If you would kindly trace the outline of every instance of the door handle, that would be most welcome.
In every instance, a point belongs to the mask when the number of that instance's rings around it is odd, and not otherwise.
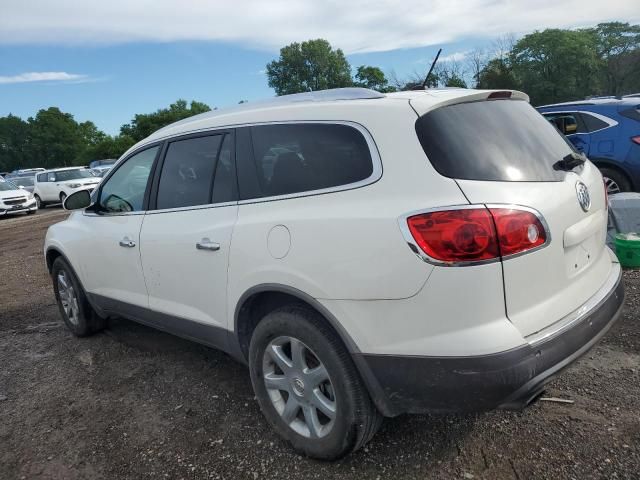
[[[125,237],[121,240],[120,240],[119,244],[121,247],[132,248],[136,246],[136,243],[128,238],[129,237]]]
[[[217,251],[220,250],[220,244],[218,243],[213,242],[209,239],[204,237],[201,241],[196,243],[196,249],[201,250]]]

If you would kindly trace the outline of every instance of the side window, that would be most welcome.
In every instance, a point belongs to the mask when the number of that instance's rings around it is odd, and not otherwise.
[[[38,182],[46,182],[47,180],[47,174],[45,173],[41,174],[40,173],[37,177]]]
[[[281,124],[251,127],[252,143],[258,187],[255,196],[276,196],[324,189],[353,183],[369,178],[373,172],[373,164],[368,145],[363,135],[352,126],[336,124]]]
[[[218,203],[233,200],[235,196],[235,172],[233,168],[233,163],[231,147],[232,139],[230,134],[217,134],[174,141],[169,144],[163,164],[159,182],[156,209],[178,208]]]
[[[587,113],[582,113],[581,115],[584,122],[586,126],[587,132],[594,132],[608,127],[609,125],[608,123],[594,116]]]
[[[56,174],[52,172],[47,175],[47,182],[55,182],[56,180]]]
[[[127,159],[113,174],[102,187],[100,191],[99,207],[102,211],[114,213],[141,211],[143,207],[144,197],[151,169],[159,148],[155,146],[138,153]]]
[[[575,113],[563,112],[557,113],[545,113],[544,115],[547,120],[555,126],[559,131],[565,135],[569,135],[577,133],[588,133],[588,131],[584,124],[580,115]]]

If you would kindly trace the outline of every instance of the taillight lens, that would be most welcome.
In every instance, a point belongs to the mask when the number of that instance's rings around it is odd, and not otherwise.
[[[528,211],[514,209],[496,208],[490,208],[489,210],[493,216],[498,234],[498,239],[501,255],[506,256],[516,254],[541,246],[546,242],[547,237],[545,229],[538,217],[534,214]]]
[[[543,245],[547,240],[546,230],[537,216],[529,211],[506,208],[480,208],[474,208],[423,213],[407,218],[408,228],[417,245],[426,255],[435,260],[448,263],[475,262],[496,259],[505,256],[523,252]]]
[[[640,145],[640,136],[633,136],[635,137],[631,137],[631,141],[639,145]]]

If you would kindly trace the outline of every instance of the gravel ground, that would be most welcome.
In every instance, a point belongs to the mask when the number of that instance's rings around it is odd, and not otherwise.
[[[60,321],[43,259],[42,244],[47,226],[66,217],[59,208],[49,208],[32,217],[0,218],[0,466],[0,479],[39,478],[65,479],[212,478],[245,479],[272,478],[371,478],[556,479],[617,478],[638,479],[640,468],[640,272],[624,272],[627,295],[625,315],[598,346],[549,385],[547,395],[571,399],[573,404],[538,402],[523,412],[496,412],[463,416],[407,416],[386,420],[380,432],[366,448],[338,462],[324,463],[296,456],[266,425],[254,400],[247,370],[222,353],[125,321],[114,321],[105,332],[86,339],[73,338]]]

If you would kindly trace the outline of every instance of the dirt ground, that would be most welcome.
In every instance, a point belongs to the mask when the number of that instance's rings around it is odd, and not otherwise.
[[[387,420],[368,447],[336,463],[319,462],[297,456],[267,426],[253,397],[247,370],[224,354],[126,321],[114,321],[105,332],[86,339],[75,339],[62,325],[44,264],[42,245],[47,226],[67,216],[54,206],[29,217],[0,218],[0,479],[129,479],[148,478],[193,479],[208,478],[249,479],[267,478],[378,479],[394,478],[531,479],[640,478],[640,272],[624,272],[627,296],[625,314],[600,344],[548,386],[547,396],[571,399],[573,404],[538,402],[523,412],[496,412],[463,416],[406,416]]]

